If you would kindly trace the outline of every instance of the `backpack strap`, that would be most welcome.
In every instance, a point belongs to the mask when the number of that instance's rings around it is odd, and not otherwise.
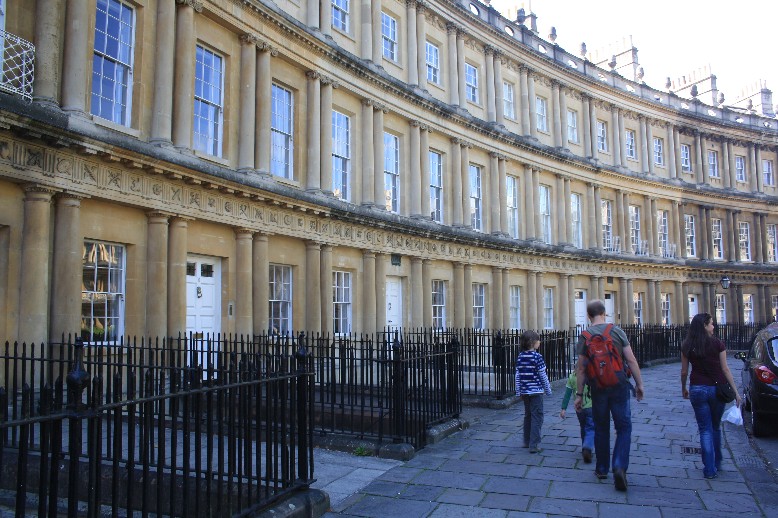
[[[613,323],[608,323],[602,334],[603,337],[607,339],[610,338],[611,331],[614,325]]]

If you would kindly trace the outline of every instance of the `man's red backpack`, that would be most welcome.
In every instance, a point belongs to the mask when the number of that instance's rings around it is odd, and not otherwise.
[[[608,324],[601,334],[594,334],[587,330],[582,332],[585,342],[584,353],[588,360],[586,367],[586,378],[594,388],[609,388],[626,381],[627,377],[623,362],[622,355],[614,344],[611,333],[614,324]]]

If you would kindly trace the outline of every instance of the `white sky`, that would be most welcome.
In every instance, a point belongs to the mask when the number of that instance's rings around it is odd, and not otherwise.
[[[773,91],[773,104],[778,103],[778,0],[740,0],[734,1],[710,0],[492,0],[492,6],[507,18],[514,19],[517,7],[524,7],[527,14],[532,10],[538,17],[538,35],[547,40],[552,26],[556,28],[558,44],[570,53],[578,55],[582,41],[590,52],[602,48],[629,35],[638,51],[638,60],[645,73],[643,81],[653,88],[664,90],[667,76],[676,79],[706,65],[710,65],[712,73],[716,75],[718,89],[725,94],[725,104],[733,103],[743,88],[760,80],[766,80],[768,88]]]

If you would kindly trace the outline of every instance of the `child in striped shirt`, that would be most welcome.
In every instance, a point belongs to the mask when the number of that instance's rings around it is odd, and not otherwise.
[[[550,383],[546,371],[546,367],[543,357],[538,351],[540,344],[540,337],[537,332],[528,329],[520,337],[521,351],[516,362],[516,373],[515,377],[516,395],[522,398],[525,410],[523,432],[524,448],[528,447],[531,454],[543,451],[539,446],[541,438],[541,430],[543,422],[543,399],[544,393],[549,396],[552,394]]]

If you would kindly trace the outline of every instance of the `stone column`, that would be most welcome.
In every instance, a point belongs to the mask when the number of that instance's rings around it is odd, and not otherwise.
[[[82,277],[79,273],[83,271],[82,257],[84,244],[81,230],[80,197],[64,193],[57,196],[54,224],[53,257],[52,263],[51,322],[49,341],[58,342],[64,337],[64,341],[68,341],[69,335],[78,336],[80,332],[81,304],[81,283]],[[51,212],[44,199],[34,207],[42,214]],[[24,230],[34,232],[39,230],[28,227],[25,219]],[[30,201],[25,198],[25,210]],[[22,262],[22,271],[28,266]],[[23,340],[28,340],[27,336],[19,336]],[[35,308],[44,313],[45,308]],[[46,255],[35,260],[46,259]],[[50,223],[47,215],[46,224]],[[27,235],[22,235],[23,242]],[[44,246],[48,248],[48,240]]]
[[[320,117],[320,152],[321,188],[322,192],[328,195],[333,195],[332,145],[332,91],[334,86],[332,79],[325,77],[321,77],[320,96],[321,100]]]
[[[735,298],[736,318],[735,323],[744,323],[744,313],[743,294],[743,290],[741,285],[735,285]]]
[[[688,283],[684,283],[683,286],[682,299],[683,305],[682,303],[683,318],[682,322],[686,323],[690,321],[692,315],[689,314],[689,303],[688,305],[689,297],[689,288]]]
[[[269,302],[269,253],[268,234],[256,233],[253,236],[252,262],[253,260],[252,271],[253,323],[254,334],[258,335],[269,330],[268,308]]]
[[[521,131],[522,135],[528,136],[531,134],[530,125],[530,102],[528,82],[529,69],[523,65],[519,69],[520,79],[519,83],[521,104]]]
[[[507,179],[506,166],[507,158],[504,156],[500,156],[498,163],[498,170],[500,217],[500,228],[503,236],[510,236],[507,206]]]
[[[767,239],[767,216],[764,214],[759,215],[760,225],[759,231],[760,233],[760,238],[762,241],[762,262],[767,263],[769,260],[769,242]]]
[[[449,22],[446,26],[448,38],[448,65],[449,79],[448,83],[449,93],[449,103],[453,106],[457,106],[460,104],[459,91],[459,81],[458,68],[456,65],[458,61],[457,54],[457,29],[456,25]]]
[[[731,153],[730,145],[730,141],[723,141],[721,145],[722,155],[721,165],[722,167],[722,177],[724,188],[728,189],[732,187],[731,176],[730,151]]]
[[[499,162],[499,155],[491,151],[489,165],[489,197],[484,204],[490,208],[490,218],[489,225],[484,227],[490,229],[492,235],[501,235],[502,233],[500,210],[503,204],[500,195],[500,178],[498,162]]]
[[[493,57],[494,49],[489,45],[484,45],[484,59],[486,74],[485,81],[486,85],[486,113],[488,122],[496,122],[496,91],[494,79],[494,64]]]
[[[307,331],[315,333],[322,329],[321,295],[321,247],[320,243],[309,241],[306,244],[305,279],[306,293],[309,295],[305,297],[305,312],[306,310],[305,326]]]
[[[674,157],[676,173],[676,177],[680,177],[682,174],[682,162],[681,151],[680,132],[678,128],[673,128],[674,141]]]
[[[89,35],[95,30],[90,28],[90,0],[67,0],[67,6],[65,14],[64,47],[62,70],[62,106],[63,110],[85,116],[87,109],[87,80],[91,72],[89,68],[89,59],[93,53],[88,50]],[[47,9],[52,10],[52,6],[47,3]],[[56,16],[61,16],[61,13],[51,13]]]
[[[451,194],[453,208],[451,219],[451,224],[455,227],[463,227],[463,213],[462,198],[461,194],[463,190],[461,169],[462,167],[460,140],[456,138],[451,138],[451,159],[449,164],[450,170],[450,177],[452,181]]]
[[[503,269],[502,280],[503,281],[502,288],[502,311],[503,327],[507,329],[511,327],[510,308],[510,269]]]
[[[322,2],[320,6],[320,18],[321,22],[319,27],[323,35],[331,39],[332,27],[332,11],[331,2]]]
[[[567,226],[566,211],[565,194],[564,190],[565,178],[560,174],[556,174],[556,199],[555,203],[556,207],[552,207],[552,214],[555,215],[555,220],[556,240],[553,241],[554,244],[569,244],[566,231]]]
[[[375,65],[382,67],[383,58],[382,33],[381,29],[382,25],[382,0],[372,0],[370,13],[372,24],[372,60]],[[383,329],[382,325],[379,329]]]
[[[648,123],[645,116],[639,114],[640,136],[641,167],[641,172],[647,175],[650,171],[649,164],[650,159],[648,144]]]
[[[276,55],[276,51],[272,50],[268,45],[262,45],[256,55],[256,101],[255,105],[256,125],[254,132],[255,136],[255,167],[259,175],[270,176],[271,144],[272,135],[271,128],[272,123],[271,119],[272,115],[271,105],[272,101],[272,87],[271,56]]]
[[[592,183],[588,183],[586,197],[587,201],[586,205],[587,209],[586,219],[587,223],[584,228],[587,238],[586,243],[588,248],[593,249],[599,248],[598,245],[596,227],[596,220],[597,206],[595,200],[595,188]]]
[[[729,176],[729,183],[728,187],[735,189],[737,186],[736,169],[735,158],[735,154],[733,150],[733,146],[732,141],[727,140],[725,147],[727,151],[728,158]]]
[[[564,146],[564,143],[562,139],[562,128],[563,124],[561,107],[560,92],[560,85],[558,81],[552,81],[552,99],[553,117],[552,121],[553,127],[553,138],[554,146],[560,148]]]
[[[372,26],[373,18],[371,12],[371,0],[360,0],[360,23],[361,25],[360,52],[362,59],[370,61],[373,57],[373,40],[374,36]],[[366,327],[366,329],[372,329],[372,324],[370,327]],[[365,331],[369,333],[373,331]]]
[[[240,68],[240,94],[239,99],[240,111],[239,115],[238,156],[238,170],[242,172],[255,171],[255,145],[256,109],[256,81],[257,77],[256,68],[256,38],[249,34],[245,34],[240,37],[241,45]]]
[[[64,0],[36,1],[34,36],[34,40],[36,52],[35,59],[35,74],[33,87],[34,101],[58,106],[60,81],[61,81],[60,68],[63,49],[60,43],[60,35],[64,34],[63,17],[66,8]],[[170,8],[174,10],[173,4],[169,3]]]
[[[629,192],[622,192],[624,212],[622,218],[623,229],[622,240],[622,250],[628,253],[635,253],[630,244],[631,242],[631,224],[629,211],[630,203],[630,196]]]
[[[764,290],[764,285],[760,284],[756,286],[757,292],[755,295],[754,309],[755,319],[756,322],[763,322],[767,321],[767,309],[769,306],[765,305]]]
[[[472,278],[472,264],[464,264],[463,274],[464,306],[464,323],[465,327],[472,328],[474,324],[473,313],[473,301]]]
[[[564,330],[569,329],[570,325],[570,319],[571,317],[568,293],[570,288],[570,275],[566,274],[560,274],[559,279],[560,283],[558,296],[557,298],[559,302],[558,306],[559,308],[559,325],[555,326],[556,328]]]
[[[684,247],[683,235],[681,228],[681,221],[682,219],[680,205],[678,201],[672,200],[671,214],[670,232],[672,232],[672,239],[676,246],[676,251],[675,258],[680,257],[682,248]]]
[[[539,188],[539,171],[536,169],[532,169],[532,189],[527,197],[528,198],[532,198],[533,202],[533,211],[532,215],[534,222],[535,238],[542,241],[542,232],[540,211]]]
[[[374,180],[374,208],[385,210],[386,206],[384,179],[384,161],[385,157],[384,138],[384,118],[385,108],[374,102],[373,136]]]
[[[687,257],[686,241],[685,218],[685,212],[684,208],[686,204],[681,202],[679,205],[679,215],[678,219],[679,227],[679,234],[680,238],[679,247],[679,254],[681,258],[686,259]],[[695,238],[696,241],[696,235]]]
[[[318,72],[312,71],[306,72],[307,82],[307,165],[306,190],[311,191],[318,191],[322,190],[321,179],[321,93],[320,76]]]
[[[657,223],[657,200],[653,197],[648,198],[649,204],[648,217],[648,221],[651,228],[649,241],[650,243],[650,254],[653,256],[659,256],[658,228],[654,228]]]
[[[695,130],[694,134],[695,160],[695,168],[694,166],[696,181],[698,183],[705,183],[705,176],[707,176],[707,169],[703,160],[702,138],[700,132]]]
[[[605,278],[601,276],[599,276],[598,278],[597,276],[598,282],[598,297],[602,300],[604,300],[605,296]]]
[[[455,262],[453,265],[453,287],[454,327],[459,328],[465,327],[465,291],[464,286],[465,282],[464,273],[464,263]]]
[[[375,277],[376,287],[376,330],[383,330],[386,326],[386,276],[387,254],[382,254],[376,253],[376,273]]]
[[[568,144],[569,142],[569,136],[567,120],[568,109],[567,106],[567,89],[560,84],[560,123],[561,121],[560,129],[561,145],[564,150],[569,150]]]
[[[194,25],[194,17],[195,5],[202,11],[202,4],[191,2],[179,3],[176,15],[175,43],[174,89],[173,108],[173,145],[177,148],[184,150],[191,150],[192,146],[195,71],[195,57],[196,43]]]
[[[705,207],[704,231],[707,241],[707,257],[710,261],[714,258],[713,243],[712,229],[711,208],[710,206]]]
[[[534,73],[530,72],[527,79],[527,85],[530,113],[530,117],[529,121],[530,125],[530,137],[537,140],[537,100],[535,86],[535,78]]]
[[[253,230],[241,228],[235,230],[236,264],[236,296],[235,319],[235,332],[240,337],[245,336],[250,338],[253,331],[253,288],[252,284],[253,274],[252,269],[253,249]]]
[[[565,234],[564,241],[569,244],[573,245],[572,211],[571,204],[571,179],[568,177],[564,177],[564,188],[563,201],[565,225]],[[583,208],[581,207],[581,211],[583,212]],[[583,225],[582,220],[580,225]]]
[[[699,235],[700,249],[698,255],[699,258],[703,260],[708,260],[708,232],[705,207],[701,205],[698,207],[699,229],[695,229],[695,233]]]
[[[490,323],[487,328],[499,330],[505,327],[503,320],[502,303],[503,268],[492,266],[492,280],[490,288],[491,296],[491,311],[488,312],[490,319]]]
[[[457,72],[458,76],[457,87],[459,91],[458,95],[459,99],[459,106],[465,110],[467,107],[467,103],[465,77],[465,62],[464,39],[466,32],[462,29],[458,29],[457,32],[456,42],[457,60]],[[451,64],[453,67],[453,62]]]
[[[753,215],[753,245],[754,255],[753,259],[755,263],[761,264],[764,262],[763,257],[764,250],[763,249],[763,237],[761,221],[761,215],[755,212]]]
[[[417,119],[409,121],[410,131],[410,168],[409,172],[410,182],[410,211],[411,217],[420,218],[423,216],[421,208],[422,199],[424,191],[424,183],[422,179],[421,164],[421,138],[420,123]],[[427,197],[429,197],[429,187],[427,186]]]
[[[537,317],[536,315],[537,325],[536,329],[543,329],[545,325],[544,316],[544,274],[541,270],[536,273],[536,279],[535,288],[536,286],[535,299],[537,302],[535,306]]]
[[[406,16],[407,32],[406,37],[408,54],[407,59],[408,85],[419,85],[418,55],[419,51],[423,52],[426,50],[417,48],[417,36],[416,17],[416,0],[406,0]]]
[[[320,28],[320,4],[319,0],[308,0],[307,5],[307,24],[310,28],[315,30]],[[326,7],[329,8],[329,5]],[[380,2],[379,7],[380,9]]]
[[[469,168],[470,164],[469,159],[469,151],[470,145],[465,142],[461,142],[461,182],[462,188],[461,193],[463,213],[462,216],[462,223],[464,227],[471,228],[472,224],[469,208],[470,204],[469,175]]]
[[[376,329],[376,255],[373,251],[365,250],[362,257],[363,269],[363,280],[362,285],[363,289],[362,300],[362,327],[361,331],[364,333],[373,333]]]
[[[175,338],[186,333],[186,289],[188,238],[188,219],[181,217],[173,217],[169,223],[168,250],[168,272],[167,295],[168,302],[167,325],[167,336]]]
[[[603,299],[603,297],[600,297],[599,281],[602,277],[595,275],[590,276],[590,294],[588,298],[587,305],[591,300],[598,299]]]
[[[536,298],[537,288],[537,271],[527,271],[527,279],[526,300],[521,302],[526,302],[521,306],[526,308],[525,310],[527,318],[525,319],[526,323],[525,329],[538,329],[537,310],[537,305],[542,306],[542,299],[539,300],[535,299],[534,304],[530,304],[534,296]]]
[[[566,295],[566,300],[563,300],[563,304],[566,303],[568,308],[568,329],[574,328],[576,324],[575,311],[575,296],[574,279],[573,275],[568,274],[564,274],[568,279],[567,283],[568,289]]]
[[[674,323],[681,325],[685,323],[684,319],[684,315],[683,306],[684,308],[683,293],[684,289],[683,287],[683,283],[679,281],[674,281],[674,297],[675,299],[672,310]]]
[[[629,226],[628,222],[625,226],[625,219],[629,219],[629,206],[623,191],[619,189],[616,192],[615,201],[616,205],[615,210],[615,233],[621,237],[622,246],[622,251],[626,253],[631,252],[629,245],[627,233]]]
[[[494,82],[496,94],[495,104],[496,112],[496,123],[499,125],[504,125],[504,88],[502,70],[502,64],[501,51],[494,49],[493,63],[494,71]],[[506,323],[507,328],[507,320]]]
[[[362,99],[362,129],[361,136],[362,156],[361,160],[362,168],[362,180],[361,205],[371,208],[374,204],[374,180],[376,158],[374,155],[373,102],[369,99]],[[365,328],[371,330],[365,332],[372,332],[372,327]]]
[[[655,162],[654,151],[654,143],[652,122],[650,119],[646,121],[646,131],[648,154],[648,166],[649,174],[654,175],[656,174]]]
[[[703,148],[701,154],[704,161],[702,169],[703,173],[703,181],[706,185],[710,185],[710,166],[709,166],[707,154]]]
[[[622,160],[621,156],[622,152],[622,146],[621,142],[623,134],[620,131],[620,119],[619,115],[620,111],[614,104],[611,108],[611,122],[612,132],[611,130],[612,140],[613,166],[618,167],[622,165]]]
[[[431,279],[431,260],[427,259],[422,259],[422,273],[421,277],[422,281],[422,290],[423,294],[422,301],[423,308],[422,315],[423,313],[422,326],[429,328],[432,326],[432,302]]]
[[[20,264],[18,338],[22,342],[39,344],[48,341],[46,325],[49,315],[49,266],[51,231],[51,203],[53,191],[46,187],[35,185],[28,185],[24,187],[25,193],[23,213],[23,228],[21,234],[21,259]],[[53,335],[52,339],[60,339]],[[73,275],[78,272],[68,272]],[[78,295],[80,301],[80,289]]]
[[[416,65],[418,73],[418,84],[420,90],[427,90],[426,52],[426,34],[425,7],[424,2],[417,2],[416,19],[417,51],[417,58]],[[413,67],[413,63],[409,63],[409,66]]]
[[[589,108],[590,122],[589,120],[591,139],[591,155],[592,159],[597,160],[599,159],[599,152],[597,142],[597,110],[595,102],[591,98],[589,104]]]
[[[582,94],[582,120],[584,143],[584,152],[585,156],[591,158],[592,154],[593,129],[590,125],[591,121],[591,117],[590,113],[591,109],[591,97],[585,94]]]
[[[423,325],[424,309],[424,294],[426,287],[423,280],[423,270],[422,259],[419,257],[411,257],[411,278],[410,282],[411,286],[411,320],[410,324],[412,328],[418,328]]]
[[[727,209],[727,225],[729,229],[729,233],[727,234],[728,262],[737,262],[739,259],[738,234],[737,216],[735,210]]]
[[[657,317],[657,309],[656,287],[657,281],[649,279],[648,281],[647,296],[647,320],[644,322],[650,324],[655,324],[659,323],[659,319]]]
[[[756,192],[760,193],[764,192],[763,183],[763,177],[761,151],[761,147],[757,145],[754,146],[755,160],[755,164],[754,168],[756,179]]]
[[[321,328],[324,333],[333,333],[333,259],[333,249],[331,245],[322,244],[320,258],[320,277],[321,319],[322,319]]]
[[[602,209],[602,201],[600,193],[600,187],[595,185],[594,190],[595,212],[594,210],[595,222],[596,241],[595,248],[598,249],[602,249],[603,245],[603,232]]]
[[[164,287],[168,286],[168,232],[169,218],[167,214],[155,211],[147,212],[148,223],[147,228],[146,257],[146,308],[146,323],[145,336],[152,340],[157,338],[161,340],[167,335],[167,297],[161,296],[154,296],[158,291],[160,286]]]
[[[675,132],[672,124],[668,123],[666,127],[667,128],[666,135],[667,142],[666,151],[668,172],[671,179],[677,178],[677,174],[675,155],[676,144],[675,139]]]
[[[421,149],[420,156],[420,178],[421,216],[427,219],[431,219],[430,180],[429,140],[429,135],[431,131],[429,127],[423,126],[420,133],[420,145]]]

